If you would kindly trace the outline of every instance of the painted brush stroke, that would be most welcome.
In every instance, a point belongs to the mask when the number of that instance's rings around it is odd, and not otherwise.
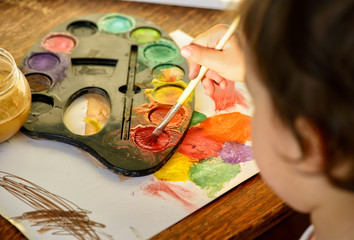
[[[221,111],[225,111],[229,112],[233,110],[236,106],[236,105],[240,105],[245,108],[248,108],[248,103],[247,105],[246,98],[236,89],[235,84],[235,82],[229,81],[228,80],[226,89],[222,89],[218,86],[216,84],[215,89],[213,96],[212,97],[212,98],[215,104],[215,112],[217,113]]]
[[[207,116],[202,113],[198,112],[199,111],[194,111],[192,115],[192,119],[190,125],[191,127],[194,126],[207,119]]]
[[[225,186],[223,185],[233,179],[241,170],[239,163],[247,162],[252,160],[252,155],[250,146],[243,144],[251,139],[250,125],[251,117],[238,112],[217,115],[206,118],[202,113],[194,112],[196,126],[191,127],[179,148],[177,153],[171,158],[167,164],[154,174],[157,179],[165,181],[185,181],[190,180],[203,189],[206,189],[208,197],[215,198],[216,194]]]
[[[219,152],[218,153],[219,157],[223,159],[225,162],[233,164],[237,164],[249,161],[251,161],[253,158],[251,150],[251,147],[247,145],[235,142],[225,142],[223,146]]]
[[[197,160],[201,160],[212,156],[216,157],[224,142],[231,141],[241,143],[243,144],[251,139],[250,123],[251,117],[240,113],[236,112],[234,113],[230,113],[217,115],[210,117],[203,121],[198,125],[191,128],[189,130],[179,149],[180,152],[193,159]]]
[[[188,157],[181,153],[177,152],[176,152],[168,162],[158,171],[154,173],[154,175],[158,180],[175,182],[173,181],[181,181],[185,182],[190,179],[189,178],[189,172],[190,168],[193,164],[194,160]]]
[[[217,156],[217,151],[221,149],[223,143],[215,140],[205,135],[202,128],[194,127],[193,127],[189,129],[187,134],[183,141],[178,150],[181,154],[182,153],[192,159],[195,159],[196,161],[204,159],[213,156]]]
[[[150,183],[147,185],[141,188],[141,189],[145,195],[149,195],[164,199],[166,199],[166,195],[178,201],[183,204],[184,207],[189,211],[197,209],[197,206],[193,204],[189,201],[188,200],[193,198],[196,194],[192,192],[181,186],[173,184],[168,182],[162,181],[158,181],[153,178],[152,178]]]
[[[0,171],[0,187],[1,187],[30,207],[34,209],[34,211],[26,212],[17,217],[13,217],[14,220],[27,220],[31,222],[33,227],[39,227],[41,228],[37,231],[42,234],[52,231],[52,235],[71,235],[78,239],[88,239],[96,240],[104,238],[107,239],[113,239],[113,237],[97,229],[105,228],[105,225],[91,220],[89,219],[88,215],[90,211],[81,208],[68,200],[50,192],[43,188],[31,182],[19,177],[6,172]]]
[[[218,192],[223,189],[225,183],[226,183],[233,179],[241,170],[240,165],[236,164],[237,165],[226,163],[220,158],[212,157],[212,158],[205,160],[201,163],[193,165],[190,169],[189,178],[196,184],[203,189],[205,189],[208,191],[207,196],[214,199],[217,193]]]
[[[229,113],[217,115],[211,117],[204,121],[200,123],[199,128],[202,129],[203,134],[217,141],[221,142],[232,141],[240,143],[244,143],[251,140],[251,117],[247,115],[237,112],[232,112],[234,113]]]

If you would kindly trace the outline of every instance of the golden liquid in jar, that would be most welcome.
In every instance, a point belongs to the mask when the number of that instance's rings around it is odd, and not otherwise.
[[[30,89],[27,85],[25,92],[21,91],[15,86],[2,95],[0,95],[0,143],[4,141],[14,135],[21,127],[24,123],[29,113],[31,105],[31,99]],[[5,71],[0,71],[0,80],[6,78],[10,73]],[[28,84],[25,80],[24,84]]]

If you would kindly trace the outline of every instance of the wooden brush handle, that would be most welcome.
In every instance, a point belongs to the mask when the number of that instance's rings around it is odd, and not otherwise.
[[[205,68],[207,67],[202,66],[197,77],[189,82],[188,86],[186,88],[182,93],[178,99],[177,102],[182,105],[183,105],[190,96],[198,84],[204,76],[208,69],[209,68]]]
[[[177,101],[179,104],[183,105],[190,96],[198,84],[204,76],[208,70],[208,68],[203,66],[202,66],[197,77],[195,79],[191,80],[187,87],[186,88],[180,96]],[[221,50],[237,28],[239,21],[239,17],[236,17],[216,46],[214,49],[219,50]]]

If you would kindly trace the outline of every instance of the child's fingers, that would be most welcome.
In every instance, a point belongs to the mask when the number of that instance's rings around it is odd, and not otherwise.
[[[205,90],[206,95],[211,96],[214,94],[215,88],[214,83],[211,79],[207,78],[204,78],[202,81],[202,85]]]
[[[220,82],[219,85],[221,89],[226,89],[227,85],[227,82],[224,78],[223,81]]]
[[[191,62],[189,62],[189,77],[190,79],[194,79],[198,76],[200,69],[201,66],[198,64]]]
[[[216,84],[220,86],[221,89],[225,89],[226,87],[226,82],[225,78],[224,78],[217,73],[216,71],[212,70],[209,69],[206,74],[205,76],[211,80],[213,80]]]
[[[181,50],[181,55],[188,59],[189,61],[206,67],[210,69],[212,69],[218,72],[223,72],[225,67],[224,61],[224,56],[223,51],[216,50],[214,49],[206,48],[196,45],[187,45],[189,46],[184,46]]]
[[[227,25],[219,24],[211,28],[207,31],[201,34],[195,38],[192,42],[192,44],[194,44],[202,46],[209,48],[214,48],[227,30],[228,26]]]

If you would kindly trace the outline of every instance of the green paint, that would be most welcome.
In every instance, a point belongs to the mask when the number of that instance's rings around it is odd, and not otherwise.
[[[233,179],[241,170],[240,164],[231,165],[233,164],[226,163],[220,158],[212,157],[212,158],[205,160],[201,163],[192,165],[190,169],[189,176],[192,181],[203,189],[205,189],[209,192],[207,194],[209,198],[215,198],[216,193],[223,188],[225,183]]]
[[[138,61],[148,66],[151,71],[162,64],[167,64],[178,65],[184,62],[185,60],[180,54],[179,49],[171,40],[161,39],[156,42],[151,43],[147,43],[140,47],[138,55]]]
[[[207,116],[202,113],[198,112],[199,111],[194,111],[192,117],[191,124],[190,122],[190,127],[194,126],[207,119]]]
[[[131,35],[131,39],[137,42],[142,43],[146,43],[158,41],[161,37],[161,33],[157,30],[152,28],[144,27],[140,28],[138,28],[132,31]]]
[[[144,52],[144,56],[148,59],[159,62],[166,62],[170,61],[174,59],[178,56],[178,52],[177,49],[172,47],[168,45],[160,44],[155,44],[157,45],[152,45],[146,48]]]
[[[128,31],[133,28],[134,24],[135,26],[134,20],[126,16],[121,15],[117,14],[109,14],[100,19],[98,23],[98,26],[102,29],[107,32],[114,33],[122,33]]]
[[[162,70],[171,68],[176,67],[172,64],[164,64],[157,66],[154,70],[154,71],[157,70]]]

